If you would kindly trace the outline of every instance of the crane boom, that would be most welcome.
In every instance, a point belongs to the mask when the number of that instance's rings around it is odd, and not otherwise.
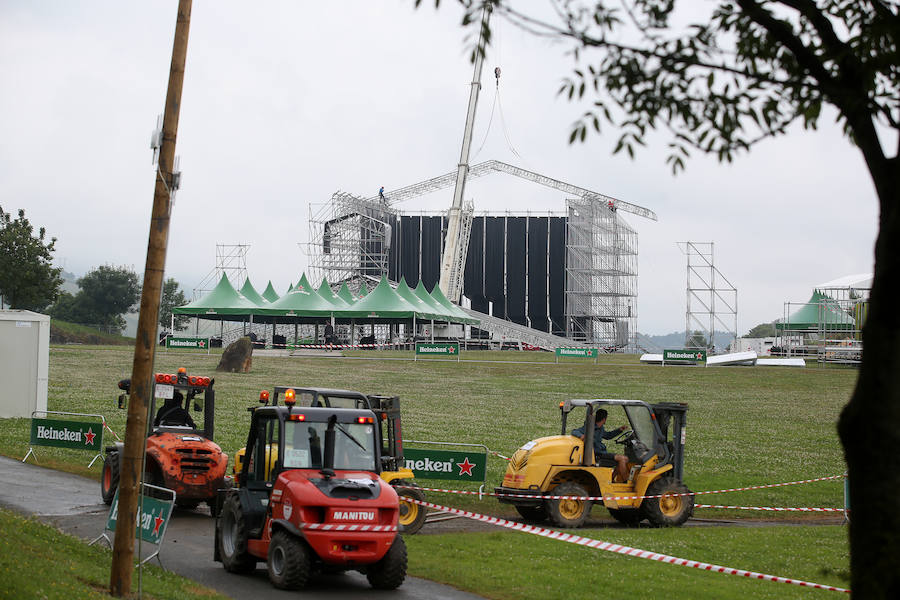
[[[485,45],[484,35],[488,25],[491,9],[490,4],[486,4],[483,10],[478,45],[475,50],[475,64],[468,105],[460,158],[456,176],[454,194],[448,217],[448,227],[441,262],[439,286],[446,296],[451,302],[458,303],[461,295],[462,280],[468,244],[461,243],[461,233],[465,228],[462,223],[463,217],[463,197],[467,175],[469,168],[468,164],[479,92]]]

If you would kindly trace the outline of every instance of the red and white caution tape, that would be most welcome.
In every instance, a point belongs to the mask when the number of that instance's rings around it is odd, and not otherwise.
[[[611,543],[549,529],[515,522],[418,500],[413,498],[408,499],[414,503],[437,510],[443,511],[470,519],[548,538],[616,553],[714,572],[762,580],[784,583],[817,589],[850,593],[850,590],[842,588],[771,575],[695,561]]]
[[[113,434],[117,441],[121,441],[121,440],[114,430],[112,430],[104,420],[103,424],[105,428],[106,429],[111,433]]]
[[[280,344],[271,346],[274,349],[286,349],[291,350],[298,349],[324,349],[337,350],[351,348],[371,348],[375,349],[384,348],[390,348],[393,344],[357,344],[353,345],[349,344],[297,344],[285,345]]]
[[[695,508],[709,508],[732,509],[766,511],[806,512],[831,512],[842,513],[846,510],[842,508],[831,508],[801,507],[797,508],[791,507],[770,507],[748,506],[715,505],[699,504],[695,504]]]
[[[812,479],[781,483],[761,485],[727,489],[681,493],[668,493],[659,495],[596,496],[554,496],[554,499],[573,499],[597,501],[614,500],[629,500],[664,497],[693,496],[771,488],[838,479],[843,479],[845,475],[838,475]],[[482,492],[480,495],[485,496],[504,497],[524,499],[542,499],[547,497],[543,494],[512,494],[489,492]],[[415,486],[422,491],[427,491],[465,495],[479,495],[477,491],[460,490],[456,489],[419,487]],[[405,487],[400,484],[395,487]]]
[[[355,524],[314,523],[306,523],[301,526],[302,529],[316,530],[333,531],[373,532],[397,532],[399,527],[391,525],[377,525]]]

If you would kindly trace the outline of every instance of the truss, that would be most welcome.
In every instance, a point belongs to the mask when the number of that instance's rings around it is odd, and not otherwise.
[[[246,256],[250,248],[250,244],[216,244],[216,267],[194,288],[192,300],[198,299],[213,289],[224,274],[235,289],[241,289],[247,277]]]
[[[700,331],[706,339],[706,348],[712,350],[715,346],[715,330],[723,331],[729,334],[733,342],[737,340],[737,290],[714,265],[714,247],[712,242],[688,242],[678,243],[682,252],[687,258],[687,267],[685,347],[701,347],[693,332]]]
[[[652,210],[599,193],[495,160],[475,164],[468,171],[468,179],[476,178],[496,172],[506,173],[565,193],[571,196],[587,199],[607,206],[611,203],[618,210],[634,214],[656,221],[658,217]],[[433,192],[451,187],[456,184],[457,170],[449,173],[389,192],[385,193],[388,203],[394,204]],[[367,199],[371,202],[377,201],[377,197]]]

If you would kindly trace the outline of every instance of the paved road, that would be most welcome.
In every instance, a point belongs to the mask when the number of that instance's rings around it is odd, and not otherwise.
[[[0,458],[0,505],[24,514],[32,515],[57,526],[64,531],[86,540],[96,539],[103,532],[109,508],[100,501],[99,483],[82,477],[36,466],[5,457]],[[214,522],[203,507],[195,511],[176,510],[166,533],[160,556],[161,562],[165,568],[201,583],[227,596],[237,599],[253,599],[286,598],[286,592],[274,588],[269,582],[264,566],[251,575],[243,576],[226,573],[221,564],[212,560]],[[371,589],[364,575],[352,572],[339,575],[321,576],[314,579],[303,594],[303,598],[355,599],[382,596],[400,600],[473,600],[481,597],[426,580],[408,577],[398,590],[386,592]]]

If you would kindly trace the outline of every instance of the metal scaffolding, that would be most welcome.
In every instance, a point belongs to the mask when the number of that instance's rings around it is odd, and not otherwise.
[[[214,288],[224,274],[235,289],[241,289],[247,277],[246,256],[250,248],[250,244],[216,244],[216,266],[193,290],[192,300],[197,300]]]
[[[634,346],[637,298],[637,272],[638,234],[618,215],[614,203],[602,204],[591,198],[567,199],[566,248],[566,336],[571,339],[606,348],[619,350]]]
[[[615,198],[498,161],[490,161],[473,165],[467,174],[470,179],[494,173],[504,173],[568,194],[565,233],[565,281],[551,290],[548,276],[547,303],[557,293],[561,303],[559,317],[565,320],[565,333],[569,339],[612,350],[635,350],[637,306],[637,233],[621,217],[625,212],[653,220],[658,219],[653,211]],[[380,277],[391,271],[392,235],[400,231],[401,214],[392,207],[396,203],[452,186],[458,177],[456,171],[370,198],[363,198],[342,192],[334,193],[329,203],[310,206],[308,254],[310,274],[315,281],[325,278],[331,283],[368,277]],[[464,248],[468,250],[468,236],[471,232],[474,207],[467,202],[464,206],[462,223]],[[404,248],[396,235],[397,252],[417,252],[421,258],[426,239],[423,230],[413,243],[419,248]],[[465,270],[465,253],[453,269],[457,281],[462,281]],[[418,281],[423,272],[420,259],[419,270],[411,280]],[[562,322],[558,330],[547,320],[546,328],[562,333]],[[529,321],[528,298],[524,318]],[[558,242],[561,251],[563,242],[561,235]],[[522,289],[528,289],[527,281],[522,283]],[[500,317],[508,318],[504,310]]]
[[[777,326],[778,333],[773,351],[783,355],[810,357],[822,363],[860,364],[863,349],[862,330],[868,314],[872,275],[864,274],[844,278],[815,286],[812,299],[805,303],[784,302],[784,317]]]
[[[687,260],[685,348],[700,348],[704,346],[701,342],[705,340],[705,348],[709,350],[715,350],[715,333],[717,329],[730,335],[732,344],[737,338],[737,290],[714,265],[714,244],[710,242],[696,242],[687,241],[677,243]],[[703,340],[695,334],[696,330],[702,334]]]
[[[310,205],[309,268],[312,281],[319,281],[324,278],[331,283],[360,278],[366,276],[379,278],[388,271],[388,258],[392,236],[392,229],[396,226],[397,212],[384,203],[360,198],[344,192],[335,192],[329,203],[322,205]]]

